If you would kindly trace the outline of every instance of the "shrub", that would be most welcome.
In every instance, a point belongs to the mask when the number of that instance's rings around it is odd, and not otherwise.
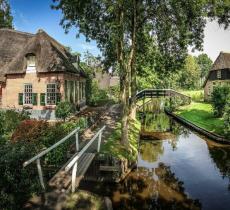
[[[0,135],[6,134],[5,135],[10,133],[14,131],[19,124],[24,120],[29,119],[29,115],[27,111],[26,113],[24,110],[20,112],[13,110],[7,110],[5,111],[1,111],[0,114]]]
[[[102,104],[107,101],[108,101],[109,98],[106,90],[99,89],[98,84],[96,81],[93,81],[92,86],[92,94],[90,98],[90,105],[95,106],[101,105]]]
[[[66,101],[64,101],[60,102],[57,106],[55,111],[55,115],[56,117],[64,120],[65,121],[67,117],[69,117],[73,112],[74,114],[74,109],[71,103]]]
[[[7,210],[22,209],[26,201],[35,193],[39,193],[41,189],[38,179],[36,164],[32,164],[24,169],[22,166],[23,162],[31,158],[43,149],[49,147],[61,139],[78,126],[78,123],[71,122],[61,123],[57,123],[53,125],[48,124],[46,121],[30,120],[23,120],[18,126],[12,136],[12,140],[3,142],[0,138],[1,143],[0,152],[0,193],[0,209]],[[46,155],[41,159],[43,168],[46,168],[52,165],[60,167],[67,159],[67,152],[70,145],[74,139],[74,135],[72,139],[67,141],[56,148]],[[44,173],[45,179],[48,174],[45,170]],[[53,173],[56,171],[53,170],[48,173]]]
[[[224,129],[225,136],[229,138],[230,134],[230,99],[229,99],[226,104],[225,106],[224,113],[223,118],[224,116],[224,126],[225,124]]]
[[[214,115],[218,117],[222,117],[223,115],[224,108],[226,104],[228,99],[230,96],[230,87],[228,86],[218,86],[213,89],[212,98],[212,106],[214,111]]]
[[[168,108],[168,111],[172,112],[176,111],[179,106],[184,105],[185,105],[185,102],[179,97],[174,97],[170,98],[167,98],[165,101],[165,106],[167,110]]]
[[[48,127],[48,123],[45,121],[32,119],[30,120],[24,120],[15,130],[11,138],[12,142],[17,142],[21,141],[28,142],[36,142],[42,141],[42,138],[46,135]]]
[[[32,157],[35,153],[35,149],[36,145],[31,143],[26,143],[22,142],[14,143],[14,144],[8,141],[6,144],[1,146],[0,151],[0,178],[1,176],[0,183],[0,209],[5,210],[22,209],[25,202],[30,198],[33,193],[40,191],[40,187],[38,183],[38,178],[37,171],[35,165],[31,165],[31,166],[27,168],[23,168],[22,164],[26,160]]]

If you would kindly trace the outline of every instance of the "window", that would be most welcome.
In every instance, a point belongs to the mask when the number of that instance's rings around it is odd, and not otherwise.
[[[36,59],[35,55],[31,54],[27,56],[26,55],[27,63],[27,72],[31,73],[29,72],[35,72],[36,68]]]
[[[47,84],[47,89],[46,100],[46,104],[49,105],[55,105],[56,103],[56,84]]]
[[[220,79],[221,79],[221,70],[218,70],[217,73],[217,78]]]
[[[24,87],[24,104],[32,104],[32,84],[25,84]]]

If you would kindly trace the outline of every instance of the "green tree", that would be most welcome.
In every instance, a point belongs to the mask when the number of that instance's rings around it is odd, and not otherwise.
[[[196,60],[200,68],[200,78],[201,86],[203,82],[204,82],[205,78],[207,75],[209,71],[210,70],[213,63],[211,59],[207,56],[209,55],[202,53],[204,54],[200,54],[197,58],[196,56]]]
[[[227,102],[230,98],[230,87],[226,85],[227,86],[220,86],[214,87],[211,98],[213,110],[214,110],[214,115],[218,117],[222,117],[223,115],[224,109]]]
[[[218,18],[219,23],[228,27],[230,21],[229,16],[230,6],[227,0],[223,2],[206,0],[184,0],[180,1],[174,0],[164,0],[160,1],[150,0],[117,0],[113,1],[105,0],[97,0],[93,1],[87,0],[54,0],[53,9],[62,10],[63,16],[61,24],[67,32],[72,27],[79,28],[78,34],[83,33],[88,40],[92,39],[97,41],[98,46],[101,50],[105,59],[107,65],[118,64],[120,71],[120,98],[123,106],[122,119],[122,143],[128,146],[128,116],[133,117],[135,112],[136,78],[136,60],[137,48],[141,41],[140,37],[146,25],[150,28],[150,36],[155,36],[157,45],[161,53],[161,59],[164,61],[166,69],[173,66],[180,61],[184,60],[187,52],[188,45],[192,45],[198,49],[202,49],[203,36],[203,30],[207,21],[207,17]]]
[[[199,87],[200,71],[199,65],[197,64],[196,59],[192,56],[190,55],[189,54],[185,60],[185,63],[181,71],[181,75],[179,80],[182,88],[185,89],[195,89]]]
[[[10,6],[8,0],[0,0],[0,28],[13,28],[12,21],[13,23],[13,18],[11,14],[11,11]]]

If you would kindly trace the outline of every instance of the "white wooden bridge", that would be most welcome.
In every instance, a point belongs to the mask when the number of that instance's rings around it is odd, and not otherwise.
[[[60,170],[49,180],[48,185],[50,188],[61,191],[70,191],[74,192],[79,185],[80,181],[84,178],[84,175],[95,157],[96,153],[100,152],[100,149],[102,137],[102,133],[106,126],[103,126],[94,136],[91,140],[87,141],[86,145],[81,149],[79,145],[79,132],[80,128],[79,127],[74,130],[62,139],[50,147],[28,160],[23,163],[23,167],[26,167],[32,163],[36,161],[39,178],[40,183],[42,188],[45,190],[46,188],[43,177],[43,173],[41,163],[41,158],[51,151],[58,147],[58,146],[71,139],[72,136],[75,136],[75,141],[76,149],[75,153],[66,164],[64,164]],[[96,148],[91,149],[94,147],[93,143],[96,143]]]
[[[175,97],[179,97],[184,100],[187,100],[189,104],[191,101],[191,97],[190,97],[179,92],[172,89],[144,89],[136,94],[136,99],[139,100],[145,98],[151,98],[168,97],[172,98]]]

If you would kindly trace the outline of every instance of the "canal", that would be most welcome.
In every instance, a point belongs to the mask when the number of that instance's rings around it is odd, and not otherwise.
[[[130,173],[123,182],[118,184],[94,183],[87,182],[82,184],[81,188],[85,189],[104,196],[109,196],[112,201],[114,209],[130,209],[134,210],[157,209],[162,210],[179,209],[230,210],[230,146],[219,144],[205,138],[179,124],[167,116],[164,112],[157,109],[157,111],[153,110],[145,114],[142,123],[142,136],[140,141],[137,168]]]

